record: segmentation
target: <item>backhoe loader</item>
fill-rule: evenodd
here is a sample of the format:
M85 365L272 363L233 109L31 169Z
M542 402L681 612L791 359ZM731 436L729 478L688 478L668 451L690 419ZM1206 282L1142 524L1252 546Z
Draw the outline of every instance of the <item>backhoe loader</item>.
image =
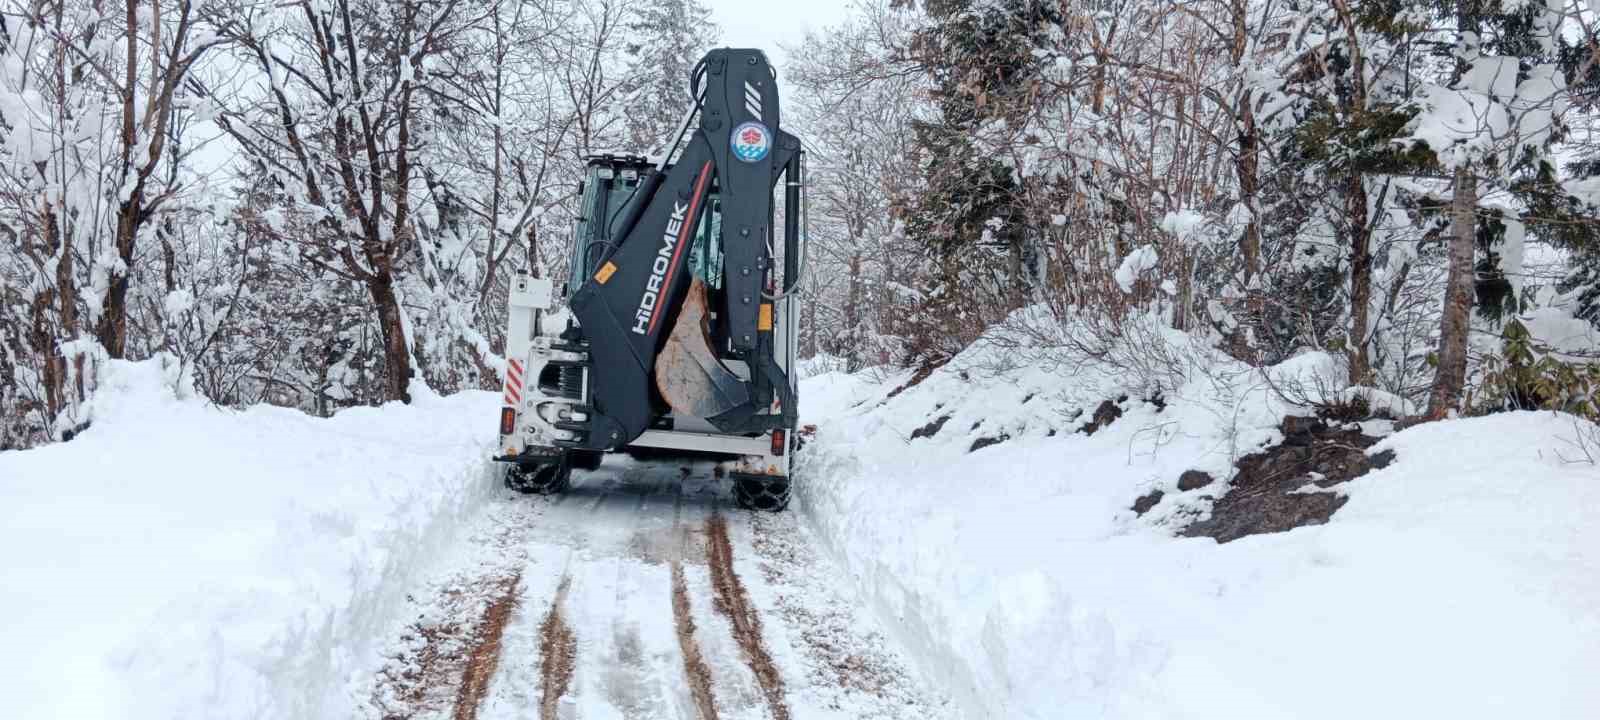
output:
M691 103L674 141L658 159L608 154L588 158L569 269L562 281L523 272L514 277L509 299L504 395L496 460L506 463L505 484L520 492L555 493L567 488L573 469L594 470L605 453L662 450L707 454L720 459L740 506L777 512L788 505L797 404L795 354L803 262L804 154L799 139L780 128L776 74L759 50L722 48L709 52L690 75ZM781 233L774 224L781 181Z

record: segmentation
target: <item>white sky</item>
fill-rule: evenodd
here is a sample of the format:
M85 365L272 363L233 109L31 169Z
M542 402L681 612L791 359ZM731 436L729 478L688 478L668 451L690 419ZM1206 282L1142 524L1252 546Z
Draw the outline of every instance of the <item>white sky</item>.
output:
M808 30L820 30L829 25L837 25L850 15L853 0L704 0L722 31L719 46L763 49L782 73L785 57L778 44L798 45Z

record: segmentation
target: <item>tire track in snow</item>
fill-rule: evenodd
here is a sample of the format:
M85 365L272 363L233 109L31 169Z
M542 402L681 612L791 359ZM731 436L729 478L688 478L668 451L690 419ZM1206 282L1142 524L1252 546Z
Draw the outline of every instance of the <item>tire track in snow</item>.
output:
M752 513L747 522L729 527L739 548L750 548L755 560L746 560L745 569L756 569L753 578L747 571L746 580L758 602L766 602L764 617L770 622L782 666L795 689L790 698L798 707L824 707L843 712L858 720L885 720L906 718L954 720L949 700L920 681L908 659L899 653L884 624L873 622L863 603L836 580L840 570L820 553L796 514Z
M563 577L540 629L542 694L539 713L541 720L556 720L560 699L567 691L572 679L576 654L576 639L565 618L563 607L570 585L570 577Z
M701 720L718 720L715 698L711 686L711 672L702 655L695 637L696 627L692 617L691 605L681 563L674 560L671 565L672 587L672 610L683 662L685 676Z
M735 640L747 665L754 675L762 691L774 720L790 720L790 711L787 705L783 680L774 661L763 640L761 620L749 600L748 593L733 568L733 553L725 518L719 513L713 513L706 521L708 564L715 596L714 607L730 621Z
M879 670L880 660L903 669L903 657L889 646L868 614L849 611L833 564L773 556L810 548L793 518L732 511L726 480L713 477L708 463L608 463L598 471L579 475L567 494L549 497L510 496L481 517L468 541L446 553L448 572L421 592L420 614L391 669L412 679L379 678L385 719L468 718L475 720L594 720L744 720L828 717L921 720L941 716L936 698L913 676ZM508 603L503 581L519 577Z
M515 575L501 582L503 588L485 609L474 632L475 640L467 658L452 715L454 720L474 720L499 662L502 637L511 614L519 599L520 575Z
M454 716L470 672L492 670L486 663L497 648L499 635L515 606L525 548L525 529L539 517L541 507L506 503L491 505L486 514L466 527L463 544L440 558L456 569L435 575L408 598L416 618L395 629L397 642L387 651L381 666L373 673L374 688L362 715L390 720L402 720L422 716Z
M524 682L525 692L510 691L517 681L507 677L508 692L499 701L509 710L520 696L524 713L505 717L554 717L566 720L585 717L658 718L693 717L695 712L676 671L677 645L670 614L670 574L657 539L678 524L679 483L670 475L652 468L622 463L576 477L565 510L553 511L530 543L535 557L556 545L565 548L564 573L570 584L559 615L572 635L572 657L564 686L543 677L543 668L553 664L541 659L538 685ZM542 658L550 644L537 632L533 642ZM552 708L553 716L539 714L545 708Z

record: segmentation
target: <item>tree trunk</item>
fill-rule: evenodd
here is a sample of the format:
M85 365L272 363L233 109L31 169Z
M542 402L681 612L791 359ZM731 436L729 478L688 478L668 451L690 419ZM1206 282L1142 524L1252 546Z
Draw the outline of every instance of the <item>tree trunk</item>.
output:
M1239 151L1236 157L1235 166L1241 201L1249 211L1250 217L1239 239L1239 251L1244 262L1245 282L1247 292L1260 270L1261 245L1259 223L1256 215L1259 186L1259 134L1251 105L1251 94L1247 91L1240 102L1239 111L1241 126L1239 136Z
M816 356L818 352L817 341L817 301L801 303L806 320L801 327L801 341L802 345L800 354L804 358L811 358Z
M103 301L97 331L99 341L110 358L120 359L126 357L127 335L127 303L126 299L132 268L138 222L137 194L118 208L115 247L122 266L117 272L111 273L108 288Z
M862 317L861 310L862 283L861 272L862 260L860 252L852 250L848 262L848 283L846 304L843 308L847 347L841 348L847 361L846 372L854 372L862 366L862 341L865 335L860 326ZM854 236L851 243L854 247Z
M398 400L410 403L409 388L411 369L410 354L400 306L389 275L380 271L367 281L367 286L378 313L385 366L383 377L384 401Z
M132 268L134 244L142 201L141 195L142 177L138 181L131 189L127 197L119 204L116 217L115 247L122 266L110 273L108 289L103 299L97 331L99 341L111 359L125 358L127 338L126 313L126 297ZM125 179L138 176L134 166L134 147L137 141L135 97L137 93L138 29L137 1L129 0L125 3L127 24L123 82L120 139L122 172ZM152 96L147 102L156 102Z
M1180 272L1175 302L1172 325L1174 329L1187 332L1193 327L1190 314L1191 304L1193 300L1193 281L1195 262L1194 254L1185 250L1178 265Z
M1362 173L1353 171L1346 181L1346 214L1349 225L1351 316L1347 343L1348 383L1353 386L1371 385L1371 367L1367 341L1370 331L1369 313L1371 304L1372 280L1371 226L1368 215L1368 198Z
M1458 406L1465 383L1470 316L1473 300L1473 267L1475 236L1476 180L1469 168L1462 167L1455 170L1455 186L1451 209L1452 224L1448 252L1448 275L1440 333L1436 373L1432 384L1428 412L1430 418L1441 419Z

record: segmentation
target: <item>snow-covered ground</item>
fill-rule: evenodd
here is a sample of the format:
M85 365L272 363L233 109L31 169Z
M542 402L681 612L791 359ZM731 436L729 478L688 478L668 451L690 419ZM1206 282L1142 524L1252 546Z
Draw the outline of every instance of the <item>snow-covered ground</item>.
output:
M9 650L0 661L0 719L199 718L297 720L317 718L699 718L701 701L721 718L938 720L948 703L922 683L837 570L813 551L814 538L792 515L759 518L734 510L728 482L704 462L635 462L618 455L556 498L521 496L506 490L489 462L498 397L484 392L441 398L418 391L416 403L344 411L327 420L267 406L232 412L180 392L161 361L111 364L103 378L91 429L70 442L0 456L0 634ZM561 616L570 648L564 673L551 669L551 616ZM688 689L690 674L706 682L700 697Z
M417 567L499 488L486 470L497 396L486 392L420 400L412 405L346 410L327 420L265 406L234 412L176 396L160 361L109 364L96 400L96 424L74 441L0 456L0 630L7 652L0 654L0 718L345 718L364 687L348 686L359 669L373 664Z
M946 701L923 685L869 612L861 612L852 584L812 548L815 536L797 524L797 516L757 514L735 510L728 480L716 478L708 461L636 460L614 455L597 471L575 473L572 487L558 497L520 496L506 490L414 592L405 621L385 634L394 640L358 718L676 720L792 718L796 720L954 720ZM490 609L498 602L508 609L497 620Z
M1431 423L1390 435L1368 452L1395 451L1394 463L1335 489L1350 498L1328 524L1227 542L1174 537L1174 529L1226 490L1232 459L1279 440L1278 422L1291 408L1269 389L1327 373L1329 358L1307 354L1263 376L1224 365L1205 367L1154 403L1140 384L1093 366L1044 365L978 348L901 391L912 373L882 370L848 375L820 360L802 386L802 415L819 428L801 455L796 508L776 518L738 512L708 464L640 464L616 458L559 498L527 498L504 491L488 462L496 397L482 392L341 413L327 420L273 408L222 410L179 392L159 361L109 366L91 430L69 443L0 455L0 629L10 651L0 661L0 718L255 718L466 717L700 717L860 718L1594 718L1600 706L1600 468L1581 459L1578 437L1597 428L1545 412ZM1179 492L1177 476L1195 468L1221 481ZM1129 506L1155 488L1167 495L1141 518ZM1108 398L1123 415L1083 433Z
M1600 467L1583 460L1577 437L1600 430L1563 415L1528 412L1427 424L1391 435L1368 453L1393 449L1396 462L1336 489L1350 499L1328 524L1227 542L1172 536L1179 515L1205 511L1227 483L1179 493L1175 483L1183 470L1200 469L1226 480L1232 459L1281 438L1276 426L1287 408L1258 376L1220 365L1194 375L1159 405L1141 400L1138 384L1092 367L1018 364L995 371L996 353L978 348L890 398L911 374L825 372L804 381L802 416L820 427L803 457L800 510L939 687L947 688L968 718L1594 718L1600 712ZM1272 371L1274 380L1312 377L1327 369L1328 357L1309 354ZM1123 397L1121 417L1091 435L1078 432L1103 399ZM1142 518L1129 507L1153 488L1167 499Z

